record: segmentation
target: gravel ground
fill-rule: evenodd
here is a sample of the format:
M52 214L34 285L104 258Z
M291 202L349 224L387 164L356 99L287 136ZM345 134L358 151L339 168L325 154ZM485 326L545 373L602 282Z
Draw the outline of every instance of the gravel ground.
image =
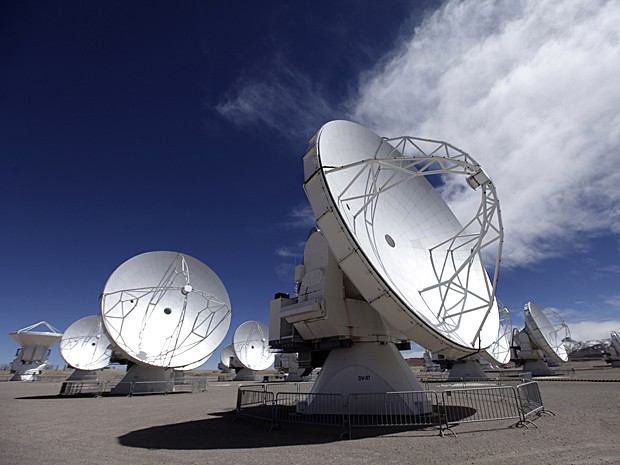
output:
M2 415L0 434L0 463L7 465L20 464L79 465L90 464L280 464L409 464L491 464L535 462L539 464L620 464L620 382L591 382L584 379L603 379L620 380L620 369L595 369L574 373L569 381L540 381L540 388L546 408L554 412L556 417L544 416L537 420L538 428L510 428L513 422L505 421L460 425L455 429L457 437L439 437L436 430L375 431L363 430L351 440L339 440L339 430L288 424L279 430L268 431L264 422L244 419L233 422L238 383L210 383L208 392L192 394L156 395L139 397L57 398L61 382L0 382L0 411Z

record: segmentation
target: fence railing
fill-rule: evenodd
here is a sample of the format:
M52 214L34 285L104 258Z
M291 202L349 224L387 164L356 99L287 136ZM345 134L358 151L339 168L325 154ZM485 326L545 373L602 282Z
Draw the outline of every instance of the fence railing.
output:
M404 426L419 427L442 427L442 420L439 410L438 394L433 391L408 391L402 392L349 394L347 402L348 408L348 436L352 438L352 429L358 427L400 427Z
M343 428L344 433L346 414L347 414L346 405L341 394L305 393L300 392L296 393L278 392L276 395L273 421L274 426L278 426L282 423L289 422L328 426L337 426Z
M106 381L66 381L61 385L61 389L59 395L64 396L87 395L100 396L106 388Z
M63 382L59 395L64 396L92 395L98 397L106 394L130 396L148 394L164 394L185 392L188 393L203 392L207 390L208 386L208 381L202 377L195 379L186 379L182 381L144 381L128 382L106 381L67 381Z
M345 399L339 394L326 394L301 392L298 385L289 386L290 392L286 392L287 386L281 385L276 389L264 385L239 387L237 401L237 415L248 416L269 421L273 427L287 422L340 427L343 433L351 437L354 428L367 427L397 427L438 428L441 436L447 429L453 433L453 428L459 424L477 422L507 420L516 420L515 426L535 425L533 417L549 412L544 409L538 383L531 382L513 386L501 386L449 389L439 393L432 391L416 391L377 393L351 393Z
M532 381L517 386L516 390L519 400L522 416L522 423L525 427L529 424L536 426L533 420L529 420L528 418L535 414L538 417L544 414L555 416L555 414L549 410L545 409L540 392L538 382Z
M441 409L444 421L448 428L455 424L499 420L522 420L521 412L516 390L511 386L496 386L494 387L485 387L447 390L441 393Z

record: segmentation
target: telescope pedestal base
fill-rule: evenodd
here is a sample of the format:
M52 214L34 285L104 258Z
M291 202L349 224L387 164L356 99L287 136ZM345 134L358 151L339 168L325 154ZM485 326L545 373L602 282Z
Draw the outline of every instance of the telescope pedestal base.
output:
M447 379L451 381L460 380L489 379L489 377L482 369L481 364L476 360L467 359L454 362Z
M299 403L297 409L299 413L316 414L341 414L345 413L378 415L384 413L388 403L391 410L411 414L430 413L432 407L424 394L414 394L386 395L390 393L409 391L422 391L423 389L404 359L393 343L365 342L355 344L349 348L332 349L326 360L307 400Z
M97 381L97 374L95 370L87 370L75 369L73 373L65 381Z
M262 381L262 376L257 371L246 368L241 368L237 373L233 380L236 381Z
M538 359L534 360L529 359L524 361L522 369L524 373L526 372L530 372L532 376L549 376L554 375L554 373L544 360Z
M170 368L156 367L134 364L129 367L125 376L110 392L116 395L123 395L149 393L159 393L172 392L174 385L174 370Z

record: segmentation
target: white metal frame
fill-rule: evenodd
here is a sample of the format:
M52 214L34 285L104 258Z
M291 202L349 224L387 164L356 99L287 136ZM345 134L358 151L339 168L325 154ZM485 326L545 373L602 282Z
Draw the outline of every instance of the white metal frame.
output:
M437 318L446 322L450 319L486 307L487 311L471 343L472 347L479 346L481 331L494 305L503 243L503 228L499 203L495 186L476 161L468 154L446 142L407 136L394 138L383 138L375 153L380 154L383 144L389 144L391 148L388 157L373 158L337 167L322 166L324 176L343 170L358 169L358 173L351 177L350 184L335 201L343 207L351 200L364 199L363 206L354 213L354 218L363 213L366 227L372 227L376 201L381 194L416 177L449 174L467 176L468 184L474 189L481 188L480 204L472 217L454 236L430 249L430 258L435 275L436 283L421 290L420 294L438 289L442 296L442 304L437 314ZM473 308L465 308L466 298L472 292L468 288L471 267L477 257L482 264L483 253L495 256L491 282L486 285L487 296L476 295L485 305ZM368 177L367 192L362 196L346 196L347 191L360 176ZM454 258L454 252L469 249L469 258L459 266ZM391 170L395 173L380 185L376 182L380 170ZM446 298L449 293L459 293L461 297L457 305L446 306ZM438 249L449 244L445 256L438 256ZM406 173L406 178L398 178L392 183L397 173Z

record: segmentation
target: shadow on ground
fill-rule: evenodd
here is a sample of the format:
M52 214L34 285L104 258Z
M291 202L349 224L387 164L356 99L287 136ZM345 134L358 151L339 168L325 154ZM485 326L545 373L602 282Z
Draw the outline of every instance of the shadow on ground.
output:
M118 438L119 443L124 446L151 449L193 450L224 449L239 449L332 443L341 440L342 427L330 427L288 423L277 429L269 430L268 422L246 418L238 419L235 411L214 413L207 419L154 427L133 431ZM439 433L438 428L417 429L410 427L370 428L354 428L353 433L354 438L373 437L402 432L416 432L425 436L432 436Z

